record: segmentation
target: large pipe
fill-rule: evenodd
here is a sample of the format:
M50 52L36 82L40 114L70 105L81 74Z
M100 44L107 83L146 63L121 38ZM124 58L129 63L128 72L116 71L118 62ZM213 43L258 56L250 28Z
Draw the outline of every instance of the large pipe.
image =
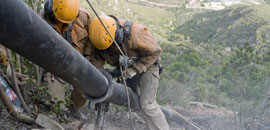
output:
M83 90L86 93L95 97L101 97L106 93L107 89L106 87L100 87L97 89L91 88L88 86L108 86L108 82L104 76L97 70L65 41L61 36L57 33L44 21L34 12L20 0L4 0L4 4L2 0L0 7L0 26L1 30L0 37L0 43L11 49L42 67ZM86 78L90 76L91 74L91 78Z
M126 104L126 98L125 87L121 84L112 81L109 86L109 82L107 78L80 54L64 39L56 32L30 8L24 3L20 0L4 0L0 5L0 43L37 64L47 70L53 73L74 86L79 88L93 100L98 102L100 101L107 100L113 103L120 105Z
M30 8L21 0L3 0L0 5L0 43L19 54L47 70L78 88L82 90L87 96L88 94L90 100L97 102L107 101L122 106L127 104L127 96L124 85L117 83L106 76L99 71L80 54L64 39L56 32ZM130 92L131 108L135 110L139 110L139 99L137 95L131 91ZM168 120L179 122L179 120L173 112L165 108L161 108Z

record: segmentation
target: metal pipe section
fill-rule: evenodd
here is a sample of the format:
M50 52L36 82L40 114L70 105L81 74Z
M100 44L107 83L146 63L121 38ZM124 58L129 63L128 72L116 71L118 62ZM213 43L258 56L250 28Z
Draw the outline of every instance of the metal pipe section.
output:
M79 88L84 92L94 97L99 97L104 96L107 90L108 82L106 78L92 65L81 55L64 39L56 32L29 7L21 0L4 0L0 5L0 26L1 30L0 37L0 43L37 64L49 71L60 77L64 80Z
M118 105L125 106L127 105L127 96L125 86L112 80L111 77L103 73L98 70L78 52L64 39L56 32L36 13L21 0L3 0L0 5L0 43L12 50L21 55L50 72L51 72L57 76L83 91L92 101L97 102L107 101ZM140 107L139 102L139 98L134 92L130 91L131 108L138 111ZM163 107L162 109L168 120L177 121L170 111Z
M125 87L121 84L117 83L114 81L109 81L110 78L106 77L79 53L64 39L56 32L35 12L22 1L20 0L4 0L0 5L0 43L33 62L66 81L82 90L92 100L97 102L106 101L104 100L120 105L126 104L126 96ZM135 110L139 107L137 105L133 105Z

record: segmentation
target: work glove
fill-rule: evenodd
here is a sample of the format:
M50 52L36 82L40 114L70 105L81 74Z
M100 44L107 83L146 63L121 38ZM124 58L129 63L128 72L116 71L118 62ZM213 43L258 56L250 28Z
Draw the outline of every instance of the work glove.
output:
M137 58L133 57L129 58L128 56L121 56L120 54L119 61L120 65L122 66L124 70L128 68L133 64L136 59Z
M117 77L121 76L121 72L118 68L112 69L105 68L104 70L108 72L112 77Z
M137 71L133 68L127 68L126 71L126 78L130 79L134 77L137 73Z

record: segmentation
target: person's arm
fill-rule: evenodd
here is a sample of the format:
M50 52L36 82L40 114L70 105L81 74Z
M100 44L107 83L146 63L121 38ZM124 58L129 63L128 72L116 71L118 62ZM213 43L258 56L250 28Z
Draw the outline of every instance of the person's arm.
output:
M89 35L89 27L91 23L91 19L92 20L89 13L86 12L87 15L88 15L86 22L87 21L86 23L85 30L87 30L87 35L88 33L87 40L84 45L85 45L84 52L84 57L89 61L90 61L91 49L92 46L90 45L93 43L90 42ZM82 10L81 12L85 12L85 11Z
M91 64L92 64L98 69L104 69L105 60L100 56L98 51L100 51L96 49L93 45L94 44L90 44L90 57L89 55L90 59L91 60L89 60Z
M136 62L132 65L135 69L139 74L146 71L154 62L156 62L160 55L162 51L160 46L145 26L137 24L134 23L133 27L134 29L135 30L131 32L135 34L131 34L132 38L132 43L131 48L134 48L138 53L139 54L138 61Z

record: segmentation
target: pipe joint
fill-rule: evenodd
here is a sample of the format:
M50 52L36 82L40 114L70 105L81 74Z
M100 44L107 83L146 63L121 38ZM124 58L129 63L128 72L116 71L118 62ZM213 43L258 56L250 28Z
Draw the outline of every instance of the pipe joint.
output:
M99 71L105 76L108 81L109 85L108 84L108 88L105 94L101 97L95 98L97 97L91 97L90 95L84 94L87 99L92 102L97 103L105 101L111 97L113 93L113 91L112 84L113 80L111 76L107 71L100 69Z

